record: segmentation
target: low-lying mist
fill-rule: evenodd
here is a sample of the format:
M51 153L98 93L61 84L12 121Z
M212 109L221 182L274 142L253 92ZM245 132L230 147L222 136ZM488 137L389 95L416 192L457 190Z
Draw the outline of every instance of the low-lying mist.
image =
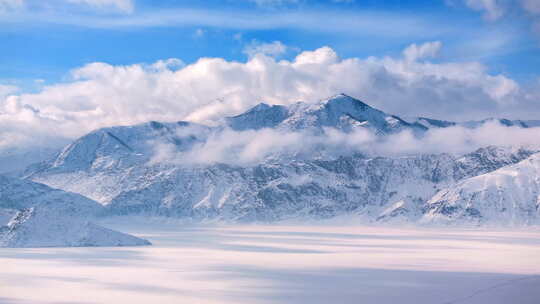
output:
M297 131L288 131L267 128L258 130L236 131L227 128L201 133L199 127L188 127L178 128L177 137L195 139L188 143L178 144L162 141L152 142L153 152L150 163L169 163L181 165L206 165L218 163L237 165L250 165L274 159L296 159L331 158L360 153L369 156L399 157L410 155L448 153L457 155L470 152L482 147L491 146L499 146L522 147L532 149L540 148L540 128L525 128L504 126L497 122L487 122L476 129L457 126L445 128L431 129L420 135L407 130L394 134L379 136L366 129L357 129L351 132L345 132L332 128L325 128L320 131L307 130Z

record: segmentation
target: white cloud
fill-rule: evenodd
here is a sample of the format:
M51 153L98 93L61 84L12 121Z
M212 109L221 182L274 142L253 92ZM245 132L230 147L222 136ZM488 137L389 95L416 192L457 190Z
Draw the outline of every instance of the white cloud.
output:
M45 86L38 93L11 95L0 102L0 133L20 137L19 141L0 139L0 147L23 142L31 144L36 136L74 138L99 127L142 123L150 120L165 121L188 120L210 123L223 116L237 114L262 101L273 104L289 104L299 100L314 101L340 92L344 92L362 99L367 103L393 114L408 116L418 115L439 118L463 120L479 119L491 116L506 116L510 118L540 118L540 84L529 87L521 87L513 80L503 75L489 75L485 66L475 62L434 63L427 60L416 60L434 54L439 47L437 42L408 48L414 56L399 58L384 57L354 58L340 58L332 48L326 47L300 53L292 61L278 60L264 55L254 56L245 62L227 61L221 58L203 58L186 66L178 59L171 59L147 65L141 64L118 66L102 63L92 63L72 71L72 81Z
M256 4L257 6L262 7L274 7L286 5L297 4L301 2L301 0L247 0L249 1Z
M502 6L502 4L497 0L465 0L466 5L475 10L484 12L484 17L489 20L496 20L503 16L506 10Z
M134 4L132 0L64 0L71 3L88 5L89 6L101 9L106 9L111 8L119 10L128 13L132 13L134 10Z
M182 60L175 58L168 58L170 59L163 60L159 60L149 66L151 68L159 72L159 71L172 70L170 71L176 70L185 66L185 64ZM75 76L77 76L77 73L74 73Z
M24 0L0 0L0 12L5 11L22 8L24 5Z
M246 45L244 49L243 48L243 53L247 54L250 57L260 54L269 56L273 57L277 57L286 53L289 48L280 41L275 41L268 43L260 42L256 40L252 40L251 44Z
M312 32L334 33L358 36L369 36L376 32L378 36L397 38L407 37L411 39L430 37L448 32L450 28L455 29L455 24L450 25L445 22L427 15L409 15L394 13L384 13L372 11L336 10L327 10L314 8L260 11L254 15L252 10L246 9L176 7L164 9L142 9L131 14L127 14L111 16L107 15L83 14L77 11L71 11L67 15L64 10L28 10L23 13L13 14L8 18L0 18L0 24L46 24L67 25L94 28L119 29L125 28L172 27L191 27L229 29L237 31L248 30L297 29ZM332 20L332 22L320 22L323 20Z
M536 34L540 34L539 28L540 20L540 1L536 0L458 0L463 2L466 6L474 10L482 12L485 19L492 22L497 21L508 15L513 14L528 21L531 24L532 32ZM447 5L453 5L456 3L452 0L446 0Z
M339 59L338 55L336 54L334 50L327 46L325 46L313 51L305 51L298 55L295 59L294 63L296 66L309 65L309 64L316 65L322 65L326 66L328 65L338 63Z
M11 85L4 85L0 84L0 100L1 100L11 94L15 93L20 90L19 89L18 87Z
M66 5L66 3L87 6L98 9L105 10L111 9L127 13L132 13L134 10L134 4L133 0L58 0L54 1L32 0L0 0L0 12L5 11L11 11L17 9L23 9L28 5L35 9L43 9L58 8Z
M537 135L540 128L527 129L503 126L496 122L489 122L479 128L471 129L457 126L443 129L433 129L427 132L423 137L419 137L407 131L385 137L379 137L364 129L359 129L351 133L344 133L334 129L326 129L324 134L316 134L305 131L289 132L267 129L243 131L237 132L229 129L212 134L205 140L195 145L191 149L179 151L175 145L168 142L154 142L154 153L151 163L171 163L183 165L205 165L219 163L224 163L236 165L253 165L268 159L312 159L317 157L333 158L358 152L371 155L395 157L397 156L436 153L452 153L456 154L467 153L482 147L493 145L500 146L516 146L536 149L540 148L540 139ZM201 132L197 130L192 133L201 139ZM185 128L181 130L186 133Z
M470 8L475 10L484 12L484 17L489 20L493 21L497 20L507 14L510 8L519 8L531 15L536 15L540 14L540 1L536 0L464 0L465 4Z
M419 59L432 58L437 56L443 44L439 41L434 42L430 42L419 45L413 44L406 48L403 52L405 58L409 61L415 61Z

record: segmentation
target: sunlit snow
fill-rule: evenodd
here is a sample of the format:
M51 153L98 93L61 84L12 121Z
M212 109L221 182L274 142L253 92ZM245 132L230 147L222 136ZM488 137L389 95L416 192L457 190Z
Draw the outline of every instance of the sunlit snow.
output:
M537 303L540 293L540 230L507 232L482 230L460 230L456 231L332 226L226 226L195 227L145 220L148 225L138 222L128 225L111 220L107 225L148 239L155 245L149 247L99 248L4 249L0 250L0 303L134 303L373 303L381 304L462 303Z

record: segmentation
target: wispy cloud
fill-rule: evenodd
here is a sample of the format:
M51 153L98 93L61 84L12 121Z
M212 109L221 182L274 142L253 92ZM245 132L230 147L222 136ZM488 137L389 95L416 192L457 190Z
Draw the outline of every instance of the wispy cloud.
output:
M24 4L24 0L0 0L0 12L16 9L18 9L22 8Z
M258 54L261 54L269 56L276 57L284 54L288 51L289 47L279 41L275 41L268 43L261 42L256 40L252 40L249 44L244 47L243 52L250 57L252 57Z
M437 21L433 17L419 15L410 16L394 13L386 13L371 11L354 12L341 10L314 10L310 9L302 10L261 11L256 14L248 10L175 8L164 10L147 10L127 15L111 16L80 14L64 14L48 11L20 11L5 15L0 19L0 23L23 24L46 24L67 25L94 28L123 29L130 29L150 27L182 27L186 26L205 27L216 27L222 29L251 30L278 29L288 28L319 32L362 33L368 35L395 37L406 35L410 37L420 37L433 36L447 31L451 28L443 24L433 26Z
M133 13L135 5L132 0L64 0L69 3L82 4L101 9L113 8L128 13Z
M0 0L0 12L4 12L12 13L23 10L36 11L44 10L49 11L51 10L56 11L63 11L71 6L78 6L91 8L104 11L117 11L125 13L131 13L134 11L135 7L133 0L51 0L47 1L37 0Z
M285 5L292 5L301 3L304 0L248 0L248 1L253 3L260 7L266 8L271 7L269 8L277 7Z
M489 20L496 20L503 16L506 10L500 5L497 0L465 0L465 4L472 9L479 11L484 11L484 17Z
M447 3L451 5L461 2L468 8L481 12L485 20L492 22L497 22L510 15L528 20L531 25L532 33L540 33L537 29L540 22L540 1L536 0L459 0L446 0Z

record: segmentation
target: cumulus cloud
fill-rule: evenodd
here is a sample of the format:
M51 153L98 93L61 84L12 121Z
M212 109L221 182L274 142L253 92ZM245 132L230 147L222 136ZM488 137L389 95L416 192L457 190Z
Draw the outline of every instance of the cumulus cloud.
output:
M261 54L273 57L277 57L286 53L289 48L280 41L274 41L270 43L266 43L260 42L256 40L252 40L251 44L246 45L244 49L243 48L243 53L247 54L250 58L258 54Z
M273 159L286 160L312 159L322 157L326 159L361 153L365 155L370 155L394 157L407 155L449 153L457 155L470 152L476 149L492 145L499 146L515 146L539 149L540 145L539 128L524 129L517 127L507 127L493 121L474 129L458 126L441 129L432 129L420 137L411 132L405 131L384 137L377 136L365 129L358 129L351 133L345 133L335 129L329 128L322 134L305 131L288 132L281 130L267 129L243 131L235 131L228 129L213 133L188 149L179 150L177 146L168 142L157 142L153 144L154 154L150 163L169 163L188 166L207 165L219 163L247 166L256 164ZM201 138L201 132L197 131L192 134ZM182 127L182 132L190 132Z
M436 42L431 42L425 43L421 45L412 44L403 51L404 58L410 61L415 61L421 59L428 58L432 58L437 56L443 44L439 41L434 41Z
M210 124L227 115L235 115L262 101L272 104L290 104L300 100L315 101L339 92L345 92L389 113L405 116L422 116L458 120L480 119L491 116L531 119L540 117L540 84L523 87L505 75L489 75L486 67L476 62L435 63L428 60L440 47L440 43L429 43L408 48L403 57L341 58L330 46L302 52L292 60L278 60L263 54L249 58L246 62L227 61L221 58L202 58L192 64L184 65L180 59L168 59L151 64L115 65L104 63L92 63L71 71L71 81L50 85L44 85L39 93L13 94L0 100L0 133L18 136L19 140L6 139L0 142L0 146L25 142L32 145L36 136L74 138L100 127L141 123L151 120L164 121L188 120Z
M1 100L11 94L16 93L19 89L18 87L11 85L4 85L0 84L0 100Z

